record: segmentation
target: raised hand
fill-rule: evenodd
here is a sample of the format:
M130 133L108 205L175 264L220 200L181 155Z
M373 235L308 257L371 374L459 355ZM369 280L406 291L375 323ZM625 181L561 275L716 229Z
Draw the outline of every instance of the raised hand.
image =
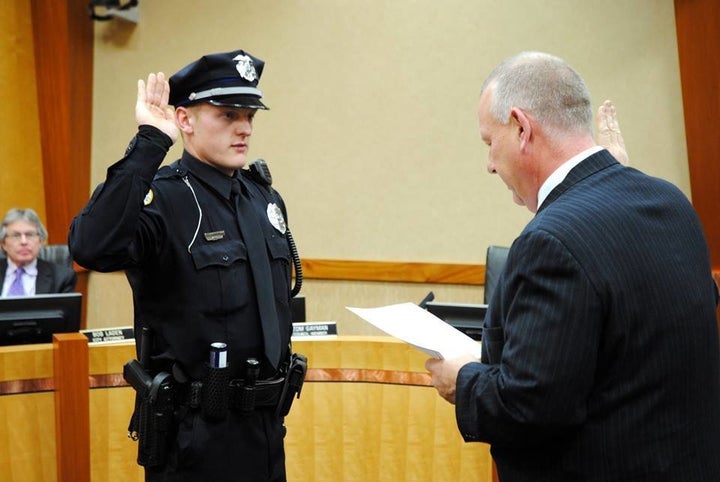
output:
M629 159L622 135L620 131L619 124L616 117L616 111L614 106L610 100L606 100L599 108L596 117L598 136L597 143L601 146L606 148L622 165L629 165Z
M170 88L164 74L161 72L156 74L152 73L148 75L147 85L142 79L138 80L138 89L137 100L135 110L136 120L139 125L150 125L157 128L166 134L175 142L179 134L179 130L176 124L174 114L174 109L168 103Z

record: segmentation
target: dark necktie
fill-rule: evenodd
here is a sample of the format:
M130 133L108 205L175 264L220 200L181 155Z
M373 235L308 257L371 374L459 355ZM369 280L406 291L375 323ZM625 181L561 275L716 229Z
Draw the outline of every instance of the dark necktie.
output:
M250 200L242 191L239 180L234 179L232 189L235 198L238 222L242 236L248 251L248 257L255 284L255 288L263 332L265 354L275 369L279 366L281 349L278 318L276 312L272 277L264 235Z
M16 276L9 289L7 293L8 296L24 296L26 295L24 287L22 281L22 276L25 271L22 267L16 268Z

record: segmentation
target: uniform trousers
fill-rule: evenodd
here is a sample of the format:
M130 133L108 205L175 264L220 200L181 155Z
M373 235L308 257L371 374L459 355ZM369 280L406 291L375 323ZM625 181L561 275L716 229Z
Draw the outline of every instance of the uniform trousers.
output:
M171 443L166 466L159 469L146 468L145 482L286 482L285 466L284 439L286 431L283 421L276 416L273 408L258 408L247 414L230 409L224 421L207 421L202 418L199 410L190 410L183 416L178 425L175 440Z

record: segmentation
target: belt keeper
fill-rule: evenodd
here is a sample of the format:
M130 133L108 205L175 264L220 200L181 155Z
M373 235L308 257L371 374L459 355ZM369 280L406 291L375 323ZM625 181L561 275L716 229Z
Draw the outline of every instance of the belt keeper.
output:
M201 404L202 390L202 382L198 381L193 381L190 386L190 391L188 401L189 406L193 409L197 409Z
M255 386L244 386L244 384L241 388L239 410L244 413L248 413L254 410L255 404Z
M230 397L229 404L234 410L238 410L240 406L241 402L242 386L242 381L238 379L232 379L229 383L229 391Z

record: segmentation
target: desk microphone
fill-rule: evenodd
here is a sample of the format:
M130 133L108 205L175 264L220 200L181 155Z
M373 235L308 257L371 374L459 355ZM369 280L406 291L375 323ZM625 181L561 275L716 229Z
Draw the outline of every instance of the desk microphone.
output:
M434 299L434 294L431 290L419 304L420 309L421 308L426 309L427 305L427 303L433 301Z

